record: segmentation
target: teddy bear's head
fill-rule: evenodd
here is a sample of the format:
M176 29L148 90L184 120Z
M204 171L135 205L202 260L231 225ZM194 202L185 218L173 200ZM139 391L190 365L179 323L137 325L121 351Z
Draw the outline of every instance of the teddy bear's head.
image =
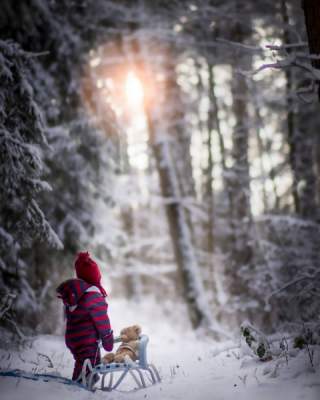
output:
M141 334L141 330L140 326L136 325L135 325L128 327L121 330L120 334L122 342L128 342L139 339L139 335Z

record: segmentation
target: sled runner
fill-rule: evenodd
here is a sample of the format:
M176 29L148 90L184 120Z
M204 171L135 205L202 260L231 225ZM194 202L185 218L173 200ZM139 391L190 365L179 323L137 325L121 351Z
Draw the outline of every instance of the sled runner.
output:
M155 366L147 362L147 346L149 339L147 335L141 335L139 339L139 359L130 363L121 363L99 364L93 368L90 359L85 360L82 370L80 381L81 384L91 390L92 390L99 377L101 377L101 386L99 389L103 391L111 391L117 388L128 374L130 374L138 386L139 389L147 387L145 376L147 376L152 384L155 384L161 381L160 376ZM120 372L121 373L114 382L114 374ZM115 342L121 341L120 339L116 339ZM108 383L105 382L108 375ZM88 368L90 372L88 374Z

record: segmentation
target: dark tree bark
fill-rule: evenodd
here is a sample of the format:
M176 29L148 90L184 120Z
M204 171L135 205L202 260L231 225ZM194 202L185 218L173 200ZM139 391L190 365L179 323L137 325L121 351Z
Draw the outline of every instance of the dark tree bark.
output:
M294 86L293 82L294 78L294 71L291 68L285 69L286 87L286 101L287 123L287 133L289 148L289 160L291 169L293 176L293 182L292 193L294 205L294 210L299 214L299 197L297 187L299 181L298 180L296 168L296 161L295 163L297 153L295 136L296 126L296 117L294 111L294 105L293 98ZM287 7L286 0L281 0L281 11L282 19L284 24L283 39L285 44L290 44L291 42L289 27L289 17Z
M250 197L250 175L248 155L249 139L249 127L248 123L249 119L248 108L248 87L246 79L243 75L238 73L238 69L241 68L248 70L250 66L247 54L243 54L241 49L236 49L232 64L232 84L231 88L233 101L232 107L233 115L235 119L232 135L232 152L233 166L227 173L227 184L231 199L230 216L230 224L231 230L229 258L226 271L229 283L228 288L231 297L231 301L237 301L241 297L244 302L251 296L248 281L253 266L252 263L253 254L251 233L252 229L252 221ZM246 36L240 23L235 23L233 30L233 37L236 42L243 43ZM239 313L238 317L243 318ZM246 274L242 273L246 270Z
M214 85L213 66L210 64L208 64L208 87L210 104L207 119L207 141L206 145L207 155L207 167L205 172L204 193L204 198L208 212L207 233L207 250L209 253L213 253L215 245L214 240L214 203L213 180L213 173L214 163L212 151L212 138L215 119L215 107L213 99L214 95Z
M140 296L141 290L141 282L139 276L136 275L133 270L133 266L131 261L134 256L131 251L125 254L125 262L127 271L127 275L125 277L126 297L130 299L138 300ZM121 216L123 223L124 229L128 236L129 247L130 245L130 239L134 240L134 217L132 209L129 204L128 206L122 208Z
M195 202L196 198L195 184L194 180L191 153L191 136L186 123L184 105L182 99L183 95L177 81L177 75L175 69L176 65L174 61L174 55L169 53L168 57L172 57L166 65L166 91L167 99L164 105L165 118L172 126L169 128L175 133L171 136L172 156L174 161L181 195L185 202ZM185 207L185 213L188 225L190 230L192 242L195 247L196 244L193 227L195 222L191 210Z
M302 0L302 7L304 11L305 21L308 39L310 54L313 55L319 56L320 54L320 4L318 0ZM312 64L315 68L320 69L320 59L316 60L312 60ZM320 103L320 81L317 82L318 88L318 97Z
M304 115L304 105L300 103L296 104L294 100L295 84L295 76L292 68L285 70L286 80L287 114L287 126L289 149L289 157L293 178L293 194L295 210L301 217L313 219L316 214L317 209L316 200L316 178L314 170L315 165L314 150L314 136L313 132L305 130ZM312 36L316 31L311 24L316 21L310 15L311 11L317 13L317 8L316 3L311 1L305 1L307 13L306 21L311 25L307 27L308 35L311 35L312 49L316 49L318 40ZM289 15L286 1L282 0L281 5L281 12L283 21L285 25L283 35L285 44L291 44L291 39L289 29ZM299 111L295 113L295 108Z
M275 175L272 171L272 158L269 151L266 150L265 142L261 134L262 130L264 126L264 122L260 112L259 95L256 87L254 83L250 83L250 90L252 98L252 102L254 111L255 126L255 130L257 141L259 156L260 167L262 175L264 180L268 177L272 183L272 189L274 197L274 204L272 208L275 210L279 210L280 204L280 199L277 186L275 179ZM264 183L263 186L263 194L264 212L268 211L270 207L268 199L268 194ZM269 172L263 160L264 157L267 157L270 167Z
M174 140L176 145L181 142L175 138L181 134L179 125L181 108L174 109L175 97L176 84L175 80L176 76L172 68L173 60L165 53L166 60L163 71L165 78L161 84L156 85L156 95L145 96L145 108L151 144L159 175L162 194L166 203L166 211L170 234L178 270L179 281L182 285L182 293L188 308L190 320L194 328L201 326L211 329L212 320L207 301L204 295L205 291L192 242L191 232L183 201L183 193L175 157L176 149L171 145ZM149 70L145 67L145 79L155 85L155 70ZM168 109L167 104L173 105L173 109Z
M319 1L315 0L302 0L302 7L304 12L306 29L307 33L309 46L310 54L318 56L320 55L320 5ZM320 201L320 146L319 133L316 142L316 161L318 180L318 186L317 190L318 194L318 205ZM320 59L312 60L312 64L315 69L320 69ZM316 82L318 89L318 99L320 103L320 81Z
M249 263L252 255L251 249L249 245L249 239L248 235L251 222L250 187L249 165L248 158L248 130L247 123L248 119L247 106L247 85L244 77L240 77L238 73L234 72L233 79L233 111L236 119L236 123L233 132L233 146L232 150L233 164L231 175L228 184L231 189L232 203L232 218L234 234L233 256L232 257L236 265L243 265Z
M317 180L317 194L318 204L320 204L320 135L318 135L316 139L316 162Z

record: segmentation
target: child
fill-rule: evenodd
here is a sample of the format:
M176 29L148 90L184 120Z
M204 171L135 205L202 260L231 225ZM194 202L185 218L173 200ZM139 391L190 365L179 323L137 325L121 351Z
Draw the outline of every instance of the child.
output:
M93 367L100 363L100 352L98 344L101 339L102 345L107 352L113 350L113 334L107 312L108 306L105 300L107 295L104 289L101 285L101 274L98 266L90 257L89 252L80 252L75 262L75 267L77 278L68 280L62 283L57 289L58 297L62 299L65 306L67 320L65 338L66 344L72 353L75 360L75 364L72 379L77 381L81 376L82 367L85 359L89 358Z

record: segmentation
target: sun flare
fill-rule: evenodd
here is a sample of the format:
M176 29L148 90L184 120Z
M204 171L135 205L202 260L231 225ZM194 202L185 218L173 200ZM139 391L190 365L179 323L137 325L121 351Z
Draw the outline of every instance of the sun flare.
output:
M125 83L125 92L128 103L132 106L136 106L140 107L142 103L144 95L144 92L142 83L140 79L136 76L134 72L130 71L127 75Z

